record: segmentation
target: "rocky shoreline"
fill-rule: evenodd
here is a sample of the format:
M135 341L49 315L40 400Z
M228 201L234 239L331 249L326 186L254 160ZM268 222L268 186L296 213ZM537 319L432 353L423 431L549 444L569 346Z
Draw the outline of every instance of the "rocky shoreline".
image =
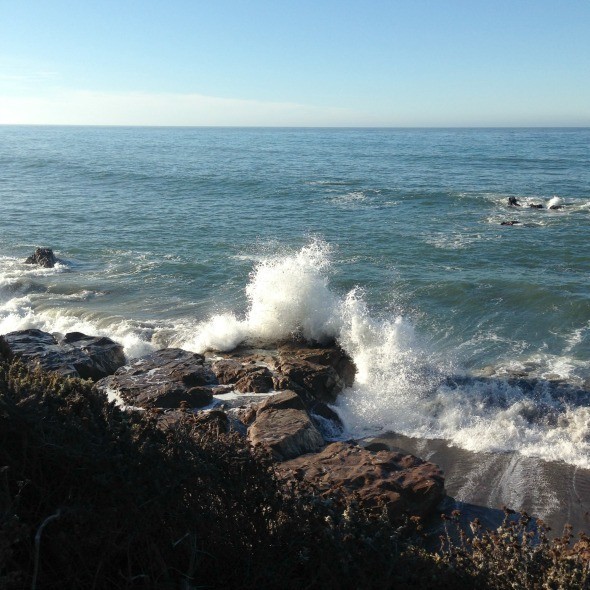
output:
M438 466L407 453L390 451L385 448L365 448L356 441L342 441L343 426L337 414L329 406L343 389L353 383L356 369L353 362L337 344L320 345L297 341L282 342L269 347L241 348L228 352L202 355L179 349L163 349L127 362L120 345L108 338L88 336L80 333L57 335L31 329L0 335L0 353L9 359L18 358L30 365L66 376L92 380L98 390L129 411L147 411L155 413L162 429L174 428L180 420L188 420L203 427L236 432L247 439L251 445L265 449L273 457L277 472L282 479L306 480L316 486L322 496L329 497L334 491L354 499L367 510L381 510L386 505L390 519L397 522L407 515L428 518L445 497L444 476Z

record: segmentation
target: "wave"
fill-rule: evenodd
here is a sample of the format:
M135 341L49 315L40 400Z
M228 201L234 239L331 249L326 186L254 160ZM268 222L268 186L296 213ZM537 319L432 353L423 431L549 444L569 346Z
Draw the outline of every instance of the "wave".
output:
M549 357L542 350L534 360L535 371L518 376L517 365L484 373L462 369L461 346L455 350L441 349L417 330L413 322L402 311L392 315L377 315L369 308L363 290L358 287L340 295L331 286L334 250L322 240L313 240L300 250L263 255L255 261L246 289L246 311L241 315L231 311L214 315L202 323L188 318L174 322L146 323L86 310L82 307L67 311L56 305L56 296L34 285L35 272L13 262L0 260L0 333L32 326L52 332L78 331L109 336L123 344L127 355L133 358L164 346L179 346L192 351L229 350L244 342L275 342L294 336L321 343L335 339L352 357L358 369L355 384L341 395L335 407L345 422L348 436L367 436L390 430L413 438L444 439L457 446L477 452L513 451L551 461L561 461L590 469L590 396L580 384L565 381L570 371L567 353L562 357ZM571 333L568 345L576 348L589 327L585 326ZM83 305L89 293L81 288L70 297ZM562 370L565 375L549 375L548 371Z
M538 376L515 378L515 371L484 378L462 370L458 359L448 352L434 349L416 331L411 321L403 316L375 318L368 309L362 290L357 288L342 296L337 296L329 286L331 248L321 241L316 241L297 252L268 258L255 265L246 292L250 306L242 319L231 313L217 315L197 326L194 337L182 343L183 347L202 352L208 349L228 350L243 342L258 340L276 341L295 334L319 341L335 338L356 362L357 374L354 386L343 393L335 407L347 425L349 436L366 436L389 430L413 437L446 439L451 443L469 450L482 452L514 451L548 460L563 461L590 469L590 410L587 392L573 386L542 378L543 370L539 361Z

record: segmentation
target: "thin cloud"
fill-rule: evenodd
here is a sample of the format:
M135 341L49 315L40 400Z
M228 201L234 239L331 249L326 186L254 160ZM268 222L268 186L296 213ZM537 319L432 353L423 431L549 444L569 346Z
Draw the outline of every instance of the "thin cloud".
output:
M272 102L215 97L197 94L101 92L82 90L61 90L44 97L34 96L0 97L0 124L104 125L179 126L337 126L350 125L359 119L359 113L344 108L327 108L288 102Z

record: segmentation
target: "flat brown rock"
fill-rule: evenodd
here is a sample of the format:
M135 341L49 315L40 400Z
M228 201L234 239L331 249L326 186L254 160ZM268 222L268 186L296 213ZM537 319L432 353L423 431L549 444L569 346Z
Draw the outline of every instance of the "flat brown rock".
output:
M293 391L285 391L265 401L258 407L255 420L248 430L248 437L253 445L261 445L270 450L275 458L279 461L296 457L302 454L318 451L325 444L322 436L310 419L300 398Z
M294 477L310 481L317 485L323 495L328 496L336 490L347 496L354 496L365 509L378 510L380 505L384 504L388 507L390 518L397 521L404 514L427 516L445 496L443 473L439 467L411 455L405 455L391 451L372 452L352 444L337 442L329 445L320 453L304 455L282 463L279 467L280 472L285 478Z
M265 393L272 390L274 386L272 374L268 368L263 366L257 365L252 360L248 360L246 364L234 359L223 359L212 364L212 369L220 383L226 385L233 384L235 390L241 393Z

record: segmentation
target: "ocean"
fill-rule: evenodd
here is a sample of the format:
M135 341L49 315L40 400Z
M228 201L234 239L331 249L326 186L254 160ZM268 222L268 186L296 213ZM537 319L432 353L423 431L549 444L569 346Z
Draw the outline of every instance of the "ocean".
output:
M582 526L590 527L590 129L321 129L32 127L4 126L0 128L0 333L34 327L53 332L79 331L109 336L122 343L129 358L172 345L196 351L231 348L242 342L271 340L297 333L314 340L336 339L353 357L358 367L357 381L336 403L350 437L395 437L428 457L470 456L471 480L447 479L447 486L460 502L505 503L534 510L541 516L565 514ZM61 262L52 270L22 264L37 246L53 248ZM481 493L495 481L494 497ZM515 197L521 206L508 206L508 198ZM529 495L527 485L542 491Z

